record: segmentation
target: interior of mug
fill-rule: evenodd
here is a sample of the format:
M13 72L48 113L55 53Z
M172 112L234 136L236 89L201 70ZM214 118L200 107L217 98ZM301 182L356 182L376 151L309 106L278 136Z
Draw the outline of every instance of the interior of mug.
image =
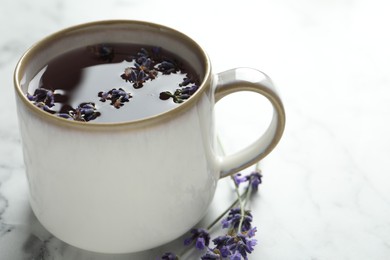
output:
M68 52L82 47L99 44L120 43L160 47L178 56L185 62L191 65L201 82L200 87L196 93L190 99L195 99L205 89L205 81L210 80L210 64L207 56L201 47L191 39L185 35L173 29L160 25L146 22L126 20L112 20L89 23L76 26L58 32L42 40L36 44L26 52L19 62L15 72L15 86L20 95L26 96L28 85L32 78L54 58Z

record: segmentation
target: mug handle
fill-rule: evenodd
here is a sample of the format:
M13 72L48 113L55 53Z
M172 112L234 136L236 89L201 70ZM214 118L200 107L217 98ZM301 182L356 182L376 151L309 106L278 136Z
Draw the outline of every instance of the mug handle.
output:
M262 72L251 68L237 68L216 74L217 81L215 89L215 101L217 102L224 97L235 92L247 91L255 92L264 96L269 100L273 107L273 116L269 126L262 136L245 148L231 155L227 155L220 158L220 178L226 177L252 165L263 158L271 152L280 140L284 130L285 124L285 113L283 104L270 78Z

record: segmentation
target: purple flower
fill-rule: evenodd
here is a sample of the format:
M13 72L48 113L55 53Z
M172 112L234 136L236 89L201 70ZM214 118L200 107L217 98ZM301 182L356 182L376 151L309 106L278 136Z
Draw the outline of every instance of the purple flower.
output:
M237 251L230 257L230 260L241 260L241 256L242 257L240 253Z
M229 244L229 249L234 257L238 257L239 255L245 259L247 259L247 254L249 254L254 251L254 247L257 243L257 240L255 239L248 238L247 236L240 234L239 234L235 237L234 244L233 242L230 246ZM238 258L236 259L240 259L242 258Z
M132 96L131 93L129 93L125 92L122 88L116 89L114 88L106 92L104 92L102 91L98 93L99 98L100 96L100 101L104 102L107 100L111 100L111 105L118 109L125 104L123 103L125 102L129 102L129 99L133 97Z
M222 228L227 228L231 226L235 226L237 222L237 228L241 217L241 209L239 208L234 208L230 210L228 215L227 218L223 219L222 222Z
M249 175L249 179L250 185L251 185L253 190L257 191L258 190L258 186L262 183L262 176L260 172L253 172Z
M164 253L161 258L161 260L177 260L178 258L175 254L168 252L166 253Z
M231 253L228 247L230 245L233 243L234 243L234 238L228 235L224 235L226 236L220 236L212 240L215 246L215 249L218 249L222 257L228 257Z
M190 96L194 94L197 90L199 87L195 85L192 86L183 88L181 91L182 96L183 95L187 95Z
M254 227L248 231L247 234L247 235L249 238L254 237L256 232L257 232L257 228L255 227Z
M164 60L157 66L157 69L164 74L169 74L177 72L179 69L177 67L174 62L170 61Z
M28 93L26 95L29 100L33 102L34 102L35 105L43 109L44 110L49 112L48 109L54 106L54 94L52 90L50 90L43 88L38 88L36 89L35 90L33 95L32 95Z
M185 101L185 100L189 98L197 91L198 87L199 86L194 85L190 87L180 88L176 89L174 93L172 95L172 93L168 91L162 92L160 94L160 99L163 100L167 100L170 98L172 98L175 103L181 103Z
M256 171L254 172L253 172L249 175L244 176L243 177L241 173L238 173L233 176L233 178L236 184L239 185L242 183L249 181L249 185L251 185L253 190L257 191L258 190L258 186L262 183L262 176L260 172Z
M236 185L240 185L240 184L245 182L248 181L248 177L246 176L242 176L242 174L240 173L238 173L234 175L233 178L236 184Z
M124 72L121 76L121 78L125 80L126 82L131 81L131 73L133 72L131 67L126 67L128 68L125 68Z
M43 102L39 102L34 104L39 108L40 108L45 111L54 114L52 113L56 113L50 109L50 107Z
M137 54L136 62L139 64L143 63L148 57L149 59L149 53L145 48L141 48L139 52Z
M96 119L99 115L100 117L101 113L97 111L97 110L94 103L90 102L86 102L82 103L75 109L72 108L68 113L70 117L69 117L64 113L59 113L58 116L68 119L72 118L73 120L87 122Z
M179 84L180 87L186 86L190 84L190 83L194 83L194 81L192 77L187 76L187 77L184 78L182 82L182 83Z
M145 83L145 81L149 79L148 75L142 70L138 71L132 70L131 74L130 75L130 80L133 84L133 87L136 89L138 89L143 87L143 83Z
M227 217L228 218L223 219L222 222L222 227L224 228L228 228L230 227L236 229L238 228L242 217L241 214L241 209L239 208L233 208L235 209L231 209ZM246 210L243 217L242 226L240 232L244 232L250 230L251 228L252 216L250 212L251 211Z
M108 92L102 92L104 91L98 93L99 98L100 96L100 101L104 102L108 99L110 99L111 94L108 90Z
M201 228L197 229L193 228L195 229L191 229L192 236L191 237L184 240L184 244L187 245L189 245L195 241L195 247L200 250L202 250L207 247L208 247L210 240L210 236L208 232L204 229Z

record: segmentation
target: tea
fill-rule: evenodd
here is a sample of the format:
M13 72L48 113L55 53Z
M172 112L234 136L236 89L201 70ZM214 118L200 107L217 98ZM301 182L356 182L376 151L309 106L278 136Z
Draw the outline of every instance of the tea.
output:
M71 120L88 122L92 120L96 122L119 122L135 120L153 116L167 111L177 106L189 98L195 93L199 86L200 80L191 66L172 53L157 47L114 43L116 44L100 44L76 49L59 56L48 63L30 82L28 88L27 98L37 106L49 113Z

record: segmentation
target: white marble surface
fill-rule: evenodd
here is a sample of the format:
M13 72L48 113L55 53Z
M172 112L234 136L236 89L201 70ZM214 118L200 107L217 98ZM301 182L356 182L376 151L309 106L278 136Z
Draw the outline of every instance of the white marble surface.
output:
M174 248L178 241L161 248L130 255L102 255L83 251L67 245L53 237L37 222L28 204L28 193L15 110L12 76L16 61L28 47L41 38L62 28L88 21L119 18L145 20L164 24L178 29L195 39L208 51L216 72L239 66L257 67L271 76L279 88L286 106L287 125L284 137L275 151L262 162L264 177L260 192L251 204L259 242L250 259L279 260L385 260L390 259L390 126L389 122L390 108L390 6L386 0L331 0L193 1L74 1L44 0L40 1L12 0L0 0L0 233L0 260L36 259L154 259L160 252ZM234 151L257 136L261 126L252 117L263 112L243 95L218 105L218 125L227 150ZM234 197L231 187L224 179L220 185L206 222ZM241 124L231 124L239 119Z

